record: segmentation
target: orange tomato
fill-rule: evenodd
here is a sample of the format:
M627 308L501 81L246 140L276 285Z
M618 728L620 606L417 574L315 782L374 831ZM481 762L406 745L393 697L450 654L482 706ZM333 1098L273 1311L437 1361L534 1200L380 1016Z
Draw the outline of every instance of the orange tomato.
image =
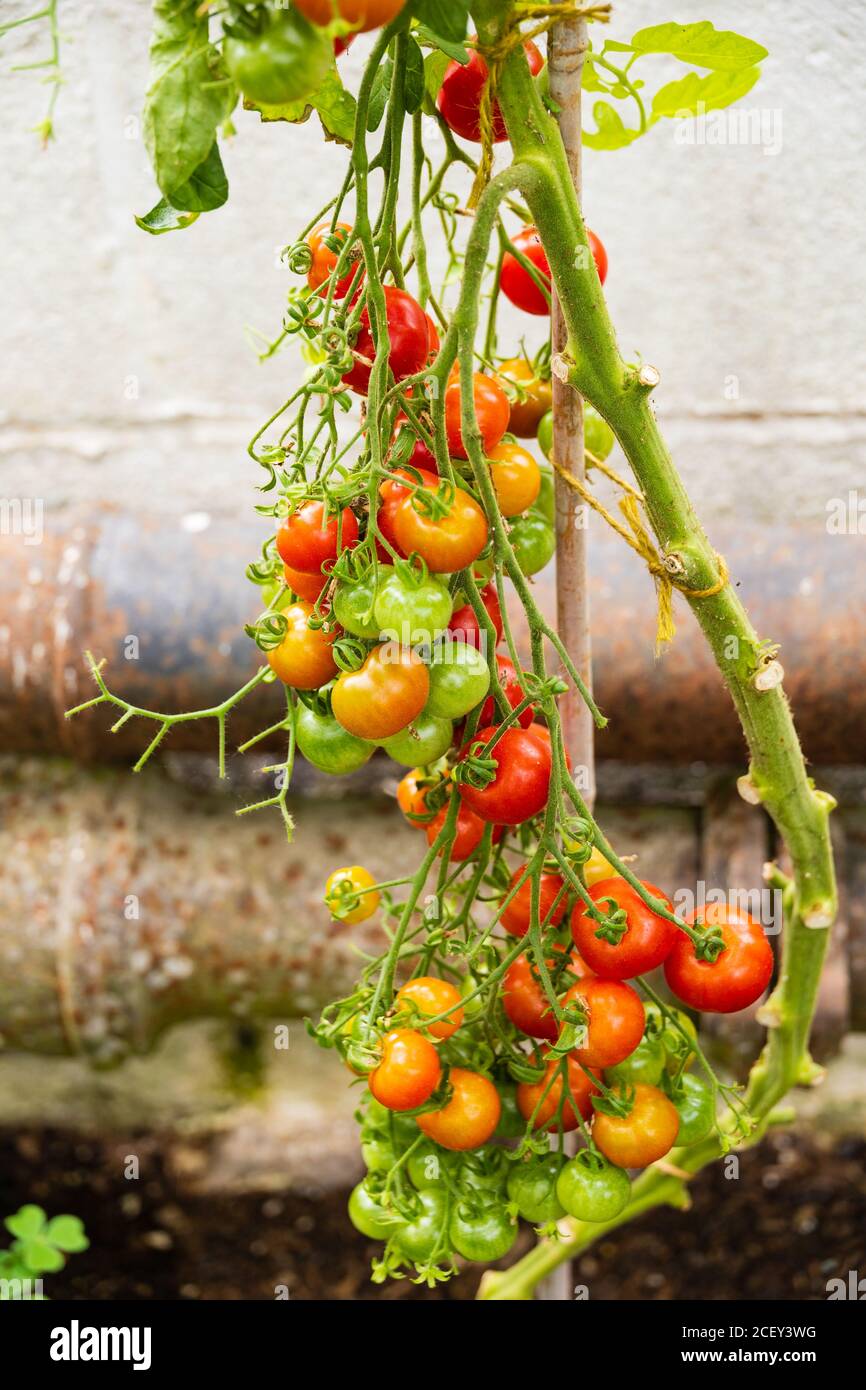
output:
M501 385L493 378L476 372L473 377L473 392L477 422L481 433L483 450L487 455L499 443L508 428L510 415L510 404L507 396ZM468 457L462 437L462 394L459 375L456 367L450 376L445 393L445 406L446 428L449 453L454 457L464 459Z
M438 1085L441 1075L441 1065L435 1046L415 1030L398 1029L387 1033L382 1042L382 1059L369 1078L369 1089L377 1101L388 1109L398 1111L414 1109L426 1101Z
M417 552L425 562L431 573L453 573L471 565L485 548L488 538L488 525L484 512L472 496L460 489L455 489L444 516L431 516L424 509L424 501L437 489L425 487L416 493L406 495L394 512L393 526L398 545L405 555Z
M501 1111L501 1103L496 1087L484 1075L453 1066L448 1077L453 1090L452 1098L441 1110L427 1112L417 1117L418 1126L427 1137L451 1151L464 1151L478 1148L491 1138L499 1122Z
M311 574L294 569L284 564L284 577L292 592L300 598L311 604L315 604L325 586L329 582L326 576Z
M307 274L307 281L310 288L316 290L328 281L339 259L339 251L333 251L326 240L339 240L341 249L353 229L348 223L337 223L332 232L330 222L324 222L307 237L307 243L313 258L312 264ZM356 266L352 263L347 272L336 284L334 293L336 298L342 298L347 294L355 279Z
M514 517L527 510L537 499L541 486L541 471L538 464L531 454L520 445L503 441L488 452L489 467L500 510L505 517Z
M556 1077L543 1100L541 1098L559 1064L554 1061L547 1064L545 1076L542 1081L535 1083L521 1082L517 1088L516 1097L518 1108L525 1121L529 1121L537 1105L541 1102L533 1124L534 1129L556 1129L560 1126L565 1133L575 1129L579 1126L579 1115L586 1122L592 1115L591 1095L600 1090L586 1075L576 1061L570 1056L567 1063L568 1085L569 1094L563 1102L561 1115L558 1126L557 1117L563 1092L563 1079L561 1074ZM578 1108L575 1114L574 1103Z
M461 1002L460 992L453 984L434 977L425 976L416 978L401 987L397 994L395 1004L398 1009L401 1005L414 1004L420 1014L432 1017L451 1009L455 1009L448 1017L428 1026L429 1034L438 1039L446 1039L456 1032L463 1020L463 1007L453 1008Z
M552 385L550 380L538 376L531 363L524 358L512 358L501 363L496 374L514 389L514 397L510 403L509 432L521 438L535 438L540 420L552 407Z
M404 7L406 0L295 0L295 8L309 20L317 25L326 26L338 17L357 28L361 32L366 32L386 25L399 14Z
M392 643L384 643L371 651L361 667L355 671L341 673L335 684L331 698L332 714L342 726L357 737L378 741L392 736L407 726L423 709L429 695L429 675L427 667L415 652Z
M308 621L313 611L312 605L305 601L299 601L281 611L288 625L281 644L267 654L268 662L280 680L289 687L305 690L317 689L332 680L338 670L331 649L337 633L309 627Z
M622 1168L642 1168L662 1158L675 1144L679 1128L679 1115L672 1101L657 1087L638 1083L634 1088L634 1099L632 1108L626 1116L614 1116L599 1112L596 1116L593 1128L593 1138L600 1151L615 1165Z

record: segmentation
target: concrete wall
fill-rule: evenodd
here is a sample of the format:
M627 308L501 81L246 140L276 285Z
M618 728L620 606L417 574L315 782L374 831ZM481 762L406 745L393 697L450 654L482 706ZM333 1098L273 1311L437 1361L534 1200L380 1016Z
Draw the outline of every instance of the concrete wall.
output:
M226 512L247 505L257 470L245 458L246 437L288 392L298 368L292 351L260 367L244 341L245 324L270 332L278 325L288 274L275 255L328 196L344 168L345 150L322 142L317 125L261 128L255 116L239 113L237 136L224 153L233 193L229 205L183 233L151 239L131 220L156 200L137 119L146 78L147 0L60 0L65 84L56 110L57 140L43 153L31 129L45 110L46 90L35 74L6 75L10 63L42 57L47 34L24 28L3 41L0 116L5 196L0 365L0 462L5 496L42 496L52 505L88 497L180 511ZM667 123L628 151L587 155L585 211L610 253L609 298L625 352L642 354L662 369L658 406L688 484L706 518L747 509L761 517L823 518L827 500L862 480L866 433L862 317L866 272L860 138L866 13L859 0L822 7L800 1L680 0L674 10L657 0L621 0L611 33L621 35L674 14L682 22L708 17L760 39L771 52L762 81L744 104L781 123L782 149L771 154L760 144L720 146L680 144ZM359 41L344 64L349 80L356 81L367 42ZM520 315L519 328L531 344L540 325ZM25 0L11 0L3 16L26 13Z

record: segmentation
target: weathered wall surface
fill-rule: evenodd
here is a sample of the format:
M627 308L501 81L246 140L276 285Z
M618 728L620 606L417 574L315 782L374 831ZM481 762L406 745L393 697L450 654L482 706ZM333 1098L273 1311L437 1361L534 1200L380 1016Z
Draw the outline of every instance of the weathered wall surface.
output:
M260 129L253 115L238 115L238 134L225 153L233 193L229 205L183 234L149 239L131 220L156 200L137 121L146 74L148 0L61 0L65 84L57 110L57 141L43 153L31 128L42 116L47 93L34 74L1 76L0 131L7 191L0 333L0 457L4 496L39 496L51 505L91 497L175 511L227 512L246 505L254 479L243 449L250 432L287 393L298 367L291 353L260 367L244 341L245 324L270 332L278 325L287 275L275 253L328 196L344 165L345 151L321 142L317 125ZM626 352L641 352L662 369L658 405L688 483L707 516L749 509L762 517L824 518L827 499L858 485L866 453L865 353L861 311L866 285L864 194L860 174L861 74L866 51L866 14L858 0L843 0L829 8L769 0L758 8L744 0L682 0L675 12L681 22L707 17L760 39L771 52L762 81L744 104L763 121L764 139L747 144L685 144L668 123L628 151L587 156L586 212L610 249L609 298ZM671 13L656 0L622 0L612 32L622 35ZM3 41L3 67L43 56L46 34L21 30ZM356 76L366 45L359 40L345 64ZM530 343L539 324L520 317ZM9 14L25 13L24 0L11 0Z

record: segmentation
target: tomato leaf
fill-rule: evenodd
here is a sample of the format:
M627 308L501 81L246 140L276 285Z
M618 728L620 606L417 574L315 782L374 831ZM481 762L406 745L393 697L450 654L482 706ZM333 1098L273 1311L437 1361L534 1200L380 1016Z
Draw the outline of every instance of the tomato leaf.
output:
M236 88L225 78L218 50L209 42L207 14L198 17L198 7L185 0L154 0L150 60L150 81L143 112L143 135L161 192L171 201L174 192L190 184L198 170L211 156L217 130L233 109L237 98Z
M693 72L661 88L654 96L652 106L653 119L661 117L674 118L684 118L705 111L727 107L748 93L760 77L760 69L756 67L736 72L717 71L702 77Z
M179 211L199 214L203 212L215 210L227 201L229 189L217 142L215 140L207 157L197 168L187 182L173 191L171 195L172 205Z
M354 134L356 114L356 102L354 97L343 85L335 67L326 77L313 97L279 105L258 104L246 98L243 103L244 109L258 111L262 122L281 121L298 124L307 121L314 110L319 116L326 138L351 146Z
M135 222L143 230L153 235L158 235L177 230L181 230L190 226L197 220L198 213L178 210L164 197L145 216L135 216Z
M633 51L644 54L668 54L696 66L721 71L735 72L750 68L768 56L767 51L758 43L732 31L718 31L709 20L686 25L682 25L672 22L643 29L633 36L631 44Z
M388 99L393 69L393 62L390 58L386 58L378 69L373 80L369 100L366 127L368 132L372 133L377 129L383 118Z
M426 56L424 63L425 97L424 107L427 114L434 115L436 99L440 90L445 71L451 61L444 52L436 50Z
M598 101L593 105L593 114L597 127L596 132L583 132L583 141L590 148L604 150L612 150L626 147L641 136L642 132L625 126L619 113L608 102Z
M404 108L408 114L413 114L419 110L424 99L425 87L424 59L420 47L410 34L407 42L405 70L403 76L403 100Z
M438 46L443 46L441 40L459 46L466 35L469 16L469 7L468 0L414 0L412 15L428 33L432 31L431 37ZM430 41L423 39L419 37L419 42ZM449 51L443 47L443 51Z

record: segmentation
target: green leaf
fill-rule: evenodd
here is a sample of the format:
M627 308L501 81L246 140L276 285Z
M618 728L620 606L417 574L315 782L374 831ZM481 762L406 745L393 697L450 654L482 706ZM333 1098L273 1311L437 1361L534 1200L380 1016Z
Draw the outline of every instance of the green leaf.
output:
M393 62L390 58L386 58L376 72L372 85L370 93L366 126L368 132L372 133L377 129L383 118L388 100L393 69Z
M424 59L420 48L414 38L409 36L407 41L406 62L403 78L403 96L404 108L408 114L413 114L420 109L425 93Z
M693 72L661 88L654 96L652 106L652 117L682 118L706 111L727 107L748 93L760 77L760 68L752 68L737 72L717 72L702 76Z
M326 137L351 147L353 141L356 115L356 102L354 97L344 86L335 68L329 72L314 96L290 103L275 105L256 104L248 99L243 100L244 109L257 111L263 122L282 121L299 124L305 122L315 109L320 119Z
M35 1236L43 1230L46 1220L46 1215L43 1209L37 1205L28 1204L23 1206L13 1215L5 1219L5 1227L14 1236L23 1240L27 1240Z
M237 89L225 79L218 50L209 43L207 14L197 17L199 7L190 0L153 0L153 29L150 48L150 84L144 101L143 134L161 192L171 201L174 191L187 186L210 155L218 128L236 105Z
M163 198L145 216L135 216L135 222L143 230L153 235L159 235L176 230L181 230L190 226L197 220L198 213L194 213L177 210L167 199Z
M411 13L420 24L445 40L458 44L466 35L469 16L469 0L414 0Z
M69 1253L75 1253L88 1249L90 1243L85 1233L83 1224L80 1218L67 1214L63 1214L54 1218L49 1222L44 1236L60 1250Z
M641 136L641 131L626 127L617 111L605 101L597 101L593 107L593 114L597 127L597 132L583 132L583 142L590 148L604 150L612 150L626 147Z
M438 49L433 53L428 53L424 61L424 92L425 96L424 107L428 115L432 115L436 106L436 102L446 69L451 60L446 53L441 53Z
M225 204L228 198L229 188L217 142L214 141L208 156L194 172L188 182L171 193L172 204L178 211L185 212L200 213L213 210Z
M419 26L415 31L415 36L419 44L432 47L437 51L446 55L449 60L454 60L465 66L470 62L470 53L463 43L446 40L439 34L432 31L425 26Z
M38 1236L21 1243L20 1254L23 1261L28 1270L34 1273L56 1272L64 1267L65 1261L64 1255L47 1239Z
M674 22L645 28L632 37L632 48L639 53L664 53L700 67L732 72L750 68L767 57L767 50L754 41L730 31L718 31L710 21L681 25Z

